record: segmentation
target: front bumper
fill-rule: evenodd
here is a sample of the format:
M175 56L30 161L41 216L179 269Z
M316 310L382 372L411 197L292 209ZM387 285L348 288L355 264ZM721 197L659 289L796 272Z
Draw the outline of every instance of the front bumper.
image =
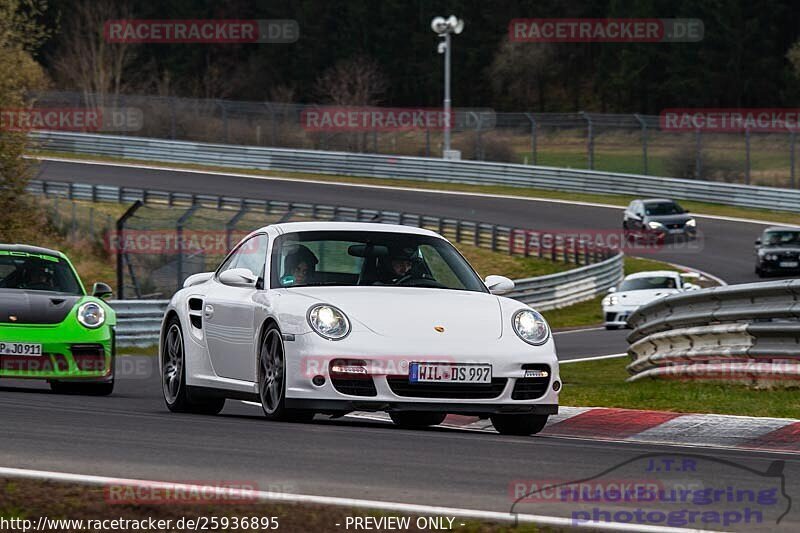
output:
M0 377L5 378L108 381L113 378L113 360L115 348L113 326L104 326L95 330L83 330L80 336L75 335L73 326L60 325L0 325L0 341L18 343L36 343L42 345L42 356L20 356L0 355Z
M552 338L541 346L529 346L518 339L505 337L482 345L405 340L401 343L372 342L374 337L357 340L355 335L341 341L323 341L314 333L295 335L294 341L283 342L286 352L287 406L325 412L339 412L356 410L375 411L431 411L479 415L503 412L551 414L557 412L558 396L562 384ZM460 364L492 364L492 383L483 385L444 383L409 383L408 366L410 362L442 362ZM368 374L352 375L332 372L332 361L364 362ZM403 346L404 355L396 355L398 343Z
M623 306L617 305L615 306L611 306L603 307L604 324L607 326L618 327L627 327L627 319L639 306Z
M771 260L761 259L758 263L758 267L762 273L769 274L775 274L779 273L784 274L791 274L800 272L800 259L790 258L792 259L786 259L782 258L777 260ZM795 266L781 266L781 262L784 265L797 265Z

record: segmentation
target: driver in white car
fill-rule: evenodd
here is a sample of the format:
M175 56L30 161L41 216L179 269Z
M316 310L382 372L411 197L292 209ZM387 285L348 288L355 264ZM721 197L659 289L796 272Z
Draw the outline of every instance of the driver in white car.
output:
M387 283L396 283L412 273L414 253L414 249L408 248L392 247L389 251L389 271L384 282Z
M314 282L316 277L316 266L319 261L313 252L304 246L299 245L296 250L286 256L284 260L284 274L293 277L292 285L305 285Z

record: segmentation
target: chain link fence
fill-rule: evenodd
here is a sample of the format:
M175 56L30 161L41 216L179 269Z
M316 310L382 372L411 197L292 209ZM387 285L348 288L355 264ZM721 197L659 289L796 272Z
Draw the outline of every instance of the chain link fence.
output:
M490 109L456 109L452 118L453 130L452 148L460 151L464 159L527 164L782 187L797 188L796 163L796 131L788 129L784 132L709 133L700 130L679 132L662 130L658 116L630 114L564 113L497 113ZM134 125L126 124L114 133L157 138L259 146L437 157L442 155L443 132L437 123L417 123L411 127L392 127L387 123L373 124L372 129L362 124L334 123L321 128L312 118L333 108L327 106L131 95L103 96L71 92L44 92L35 94L36 108L77 108L97 105L98 100L108 109L134 109L141 122ZM383 120L403 111L389 108L370 108ZM429 109L405 111L428 113L439 112Z

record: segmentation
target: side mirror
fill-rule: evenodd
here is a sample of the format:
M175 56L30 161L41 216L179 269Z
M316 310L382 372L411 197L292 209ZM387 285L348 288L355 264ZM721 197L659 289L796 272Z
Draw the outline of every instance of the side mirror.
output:
M684 208L683 213L686 214L690 213L690 210L686 209L685 210Z
M113 293L112 289L107 283L97 282L93 284L92 292L92 296L102 299L110 298Z
M756 246L760 246L762 243L761 239L759 238L757 239L756 239L754 243Z
M698 285L690 283L686 283L685 285L684 283L684 290L686 291L690 291L699 290L701 287Z
M219 281L224 284L239 287L255 287L258 278L247 268L235 268L233 269L223 271L219 276Z
M608 295L609 294L616 292L616 287L610 287L607 291Z
M509 292L513 290L515 286L514 282L507 277L496 275L490 275L485 278L485 284L492 294L501 295Z

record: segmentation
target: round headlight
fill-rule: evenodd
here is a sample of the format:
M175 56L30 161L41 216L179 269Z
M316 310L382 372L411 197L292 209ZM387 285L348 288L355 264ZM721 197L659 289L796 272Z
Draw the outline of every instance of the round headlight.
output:
M691 227L695 227L696 225L696 221L693 217L692 219L690 219L684 224L687 226Z
M342 339L348 335L350 331L350 325L349 321L344 313L336 307L325 304L318 304L310 308L308 312L308 323L315 332L324 338L331 340L338 340Z
M655 221L651 221L647 224L649 228L654 229L658 229L664 227L662 223Z
M547 341L550 333L549 328L544 318L538 312L528 309L518 310L513 316L512 321L513 329L522 340L530 344L536 345L540 345Z
M102 306L94 302L87 302L78 307L77 317L78 321L85 327L92 329L98 328L104 324L105 320L105 312Z
M613 306L617 305L618 301L618 300L617 296L613 295L609 295L604 298L601 303L604 306Z

